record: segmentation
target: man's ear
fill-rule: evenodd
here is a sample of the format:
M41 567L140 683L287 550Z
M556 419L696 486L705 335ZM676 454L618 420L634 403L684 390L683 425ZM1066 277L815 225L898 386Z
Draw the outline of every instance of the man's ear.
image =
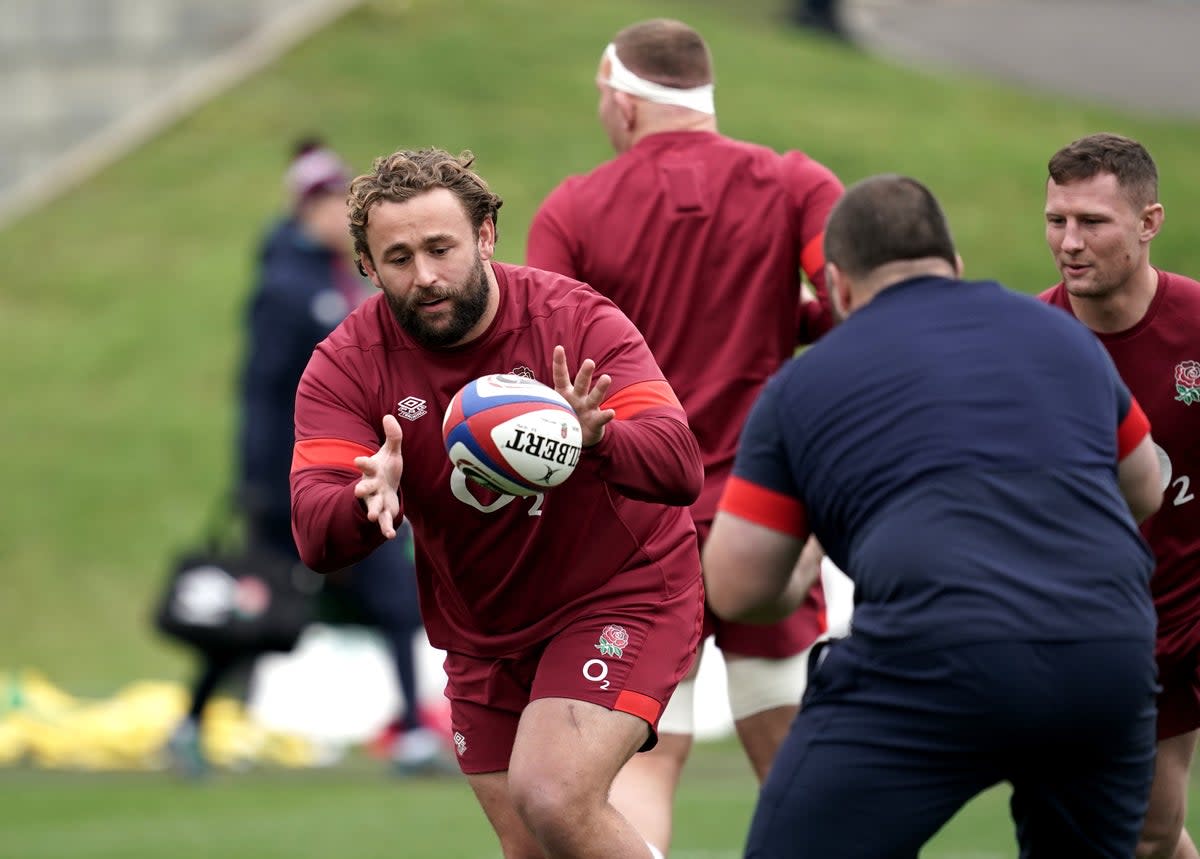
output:
M841 269L834 264L827 261L825 265L825 279L831 302L834 316L837 321L843 321L853 309L849 280Z
M357 262L357 266L360 273L369 279L376 288L382 288L379 280L378 275L368 254L360 254Z
M622 120L623 128L626 132L632 131L636 125L638 108L638 99L630 94L620 91L614 91L614 100Z
M1143 209L1140 225L1140 237L1142 241L1148 242L1154 239L1161 229L1165 219L1165 210L1161 203L1155 203L1147 206Z
M480 256L483 261L491 260L494 255L497 234L494 219L488 216L481 225L478 232L477 245Z

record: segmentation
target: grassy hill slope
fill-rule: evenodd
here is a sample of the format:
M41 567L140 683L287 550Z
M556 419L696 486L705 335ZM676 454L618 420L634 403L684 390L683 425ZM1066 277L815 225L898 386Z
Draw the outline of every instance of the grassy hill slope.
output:
M584 6L541 0L374 0L289 54L283 61L202 109L75 191L0 233L0 363L4 368L0 520L0 667L37 666L76 692L103 692L134 676L181 676L181 655L157 643L144 620L171 551L196 538L229 479L233 380L240 354L240 319L257 231L281 204L280 177L291 138L319 130L359 168L394 148L430 145L475 150L480 171L507 200L500 221L500 259L520 262L528 220L543 195L566 173L583 171L611 155L595 119L594 69L605 40L621 25L652 15L683 16L708 36L717 60L721 130L781 149L799 147L831 166L848 182L879 171L910 172L929 183L947 207L971 276L997 277L1017 288L1034 291L1055 279L1040 227L1045 161L1056 147L1091 130L1117 130L1143 139L1159 161L1168 220L1154 257L1160 265L1200 274L1200 247L1188 241L1184 204L1200 198L1196 125L1151 122L992 85L913 72L782 28L770 6L622 0Z

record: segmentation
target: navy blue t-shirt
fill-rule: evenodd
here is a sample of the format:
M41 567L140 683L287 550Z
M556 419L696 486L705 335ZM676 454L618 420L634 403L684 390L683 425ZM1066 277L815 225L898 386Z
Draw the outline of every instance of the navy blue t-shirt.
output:
M856 583L853 634L873 642L918 647L1003 639L1036 640L1154 638L1155 619L1147 584L1154 565L1117 483L1118 428L1133 409L1130 395L1095 336L1066 314L996 284L924 277L888 287L812 348L782 368L764 389L743 431L730 494L748 485L766 490L760 497L797 501L829 556Z

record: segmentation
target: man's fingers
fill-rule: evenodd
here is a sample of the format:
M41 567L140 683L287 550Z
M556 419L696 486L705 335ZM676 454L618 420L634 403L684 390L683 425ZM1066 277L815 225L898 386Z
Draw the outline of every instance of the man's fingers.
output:
M396 536L395 522L399 511L399 505L393 502L392 498L382 491L378 480L362 480L355 487L355 496L365 501L367 519L378 524L382 534L389 540Z
M593 359L588 358L583 361L573 380L570 375L564 347L560 345L554 348L553 365L554 386L560 393L573 398L572 404L578 408L582 407L587 408L602 402L611 384L611 377L603 375L594 380L596 365Z
M378 521L380 506L380 501L378 495L372 490L368 489L366 494L362 496L365 503L367 520L374 522Z
M587 395L592 382L592 377L595 367L595 362L590 358L583 361L577 374L574 383L576 396L583 397Z
M565 348L560 345L556 345L553 352L552 367L552 371L554 386L556 390L562 391L570 385L570 379L566 361Z
M383 417L383 427L385 435L385 440L384 447L386 447L389 453L397 453L400 451L403 434L402 429L396 417L389 413Z
M609 375L603 373L596 381L590 393L593 403L598 407L605 399L612 381Z

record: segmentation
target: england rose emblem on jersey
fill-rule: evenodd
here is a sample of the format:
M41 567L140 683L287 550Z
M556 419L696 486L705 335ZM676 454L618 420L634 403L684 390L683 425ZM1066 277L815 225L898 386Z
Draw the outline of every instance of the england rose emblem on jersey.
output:
M629 644L628 632L622 627L617 625L607 625L602 630L599 641L594 647L600 651L601 655L622 658L624 648Z
M1175 382L1177 393L1176 400L1188 405L1200 401L1200 362L1193 360L1186 360L1177 365L1175 369Z

